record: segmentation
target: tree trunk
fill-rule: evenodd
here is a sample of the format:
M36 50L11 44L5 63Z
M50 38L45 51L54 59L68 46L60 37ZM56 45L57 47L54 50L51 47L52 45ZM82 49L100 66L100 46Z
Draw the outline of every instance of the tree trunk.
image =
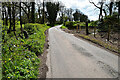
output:
M35 2L32 2L32 8L31 15L32 23L35 23Z
M30 19L30 8L28 8L28 15L27 15L29 23L31 22Z
M16 31L15 26L15 8L14 3L15 5L14 1L12 6L12 10L13 22L13 31Z
M44 24L44 12L45 14L44 9L44 0L43 1L43 11L42 20L42 24Z
M86 35L90 34L89 33L88 28L88 22L86 22Z
M20 8L20 14L19 12L20 16L20 21L21 31L22 34L23 30L22 25L21 14L21 2L19 3L20 5L19 10Z
M4 24L4 3L2 3L2 14L3 26Z
M8 17L6 9L5 10L5 25L8 26L8 22L6 21L8 21Z
M112 2L110 3L109 12L110 17L112 15L112 11L113 5L115 3Z
M11 6L9 2L8 9L9 21L10 25L8 31L9 34L11 31L11 26L12 26L11 22L12 24L11 19Z
M38 22L40 22L41 17L40 16L40 7L38 7L38 8L39 20Z
M96 24L94 27L94 36L96 39Z
M108 28L108 36L107 41L111 40L110 39L110 35L111 29L111 25L109 25Z
M13 22L13 28L14 34L17 40L18 40L17 36L15 32L16 31L15 26L15 3L13 1L12 10Z
M102 7L103 9L103 4L101 4L100 10L99 19L100 21L103 16L102 15L102 9L103 11Z

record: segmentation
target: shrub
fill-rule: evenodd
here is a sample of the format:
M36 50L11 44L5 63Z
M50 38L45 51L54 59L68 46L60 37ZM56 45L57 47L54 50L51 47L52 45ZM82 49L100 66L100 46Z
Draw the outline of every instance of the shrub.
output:
M68 27L64 26L61 26L61 29L66 29Z
M67 21L69 22L65 22L65 26L69 29L73 29L76 28L72 26L76 23L72 21Z
M40 28L43 27L39 24L36 24L28 23L24 25L24 28L30 35L34 33Z

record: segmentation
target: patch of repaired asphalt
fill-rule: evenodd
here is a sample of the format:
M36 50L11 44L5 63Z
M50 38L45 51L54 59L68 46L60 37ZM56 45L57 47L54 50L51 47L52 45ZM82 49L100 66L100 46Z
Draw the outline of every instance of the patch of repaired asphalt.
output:
M105 71L110 75L114 77L118 77L119 73L113 69L113 68L101 61L98 61L97 64Z
M91 54L85 49L81 47L74 44L71 45L75 48L73 49L75 49L81 53L82 54L88 57L92 57L94 55Z

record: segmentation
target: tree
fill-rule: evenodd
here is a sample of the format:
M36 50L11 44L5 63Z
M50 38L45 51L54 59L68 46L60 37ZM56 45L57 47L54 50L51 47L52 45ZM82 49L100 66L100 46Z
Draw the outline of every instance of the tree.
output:
M45 10L45 5L44 0L43 1L43 8L42 19L42 24L44 24L44 20Z
M88 16L84 14L77 9L76 8L76 12L73 14L75 22L76 21L84 22L88 21Z
M20 8L19 6L20 14L19 12L20 16L20 22L21 30L21 34L23 31L22 24L21 13L21 1L19 4Z
M56 20L57 14L60 9L60 7L59 2L46 2L46 7L48 15L48 19L52 27L54 25Z
M63 23L64 25L65 17L65 7L63 3L61 1L60 6L60 10L59 14L61 14L60 17L60 23Z
M31 16L32 21L30 22L35 23L35 2L31 2L32 5Z
M38 15L36 16L39 16L37 20L38 24L39 23L43 22L41 20L42 8L41 10L42 4L40 1L41 0L38 0L37 4L38 8Z
M73 14L74 18L75 21L79 21L80 19L80 14L77 9L76 12Z
M71 20L72 22L72 17L71 17L74 10L71 8L70 9L66 9L65 12L70 22Z
M4 24L4 15L5 9L5 5L6 4L2 3L2 14L3 26Z
M10 25L8 30L7 33L10 33L11 31L12 24L11 19L11 4L12 3L8 2L8 12Z
M93 2L89 0L90 3L94 5L94 6L100 10L99 19L100 20L102 20L103 16L102 11L104 11L104 14L107 15L106 11L103 7L104 2L102 1L104 0L102 0L99 2L100 6L101 7L98 6Z
M88 21L88 16L84 14L81 14L80 16L80 20L81 22L85 22Z

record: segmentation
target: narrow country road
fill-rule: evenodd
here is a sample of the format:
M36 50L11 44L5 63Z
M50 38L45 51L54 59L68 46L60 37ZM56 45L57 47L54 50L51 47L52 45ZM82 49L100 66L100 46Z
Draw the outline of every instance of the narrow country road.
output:
M61 24L60 26L53 27L49 29L49 46L47 62L47 67L48 65L49 70L47 73L47 78L114 78L118 77L118 56L115 55L105 50L95 46L81 39L77 38L71 34L67 33L66 33L60 29Z

